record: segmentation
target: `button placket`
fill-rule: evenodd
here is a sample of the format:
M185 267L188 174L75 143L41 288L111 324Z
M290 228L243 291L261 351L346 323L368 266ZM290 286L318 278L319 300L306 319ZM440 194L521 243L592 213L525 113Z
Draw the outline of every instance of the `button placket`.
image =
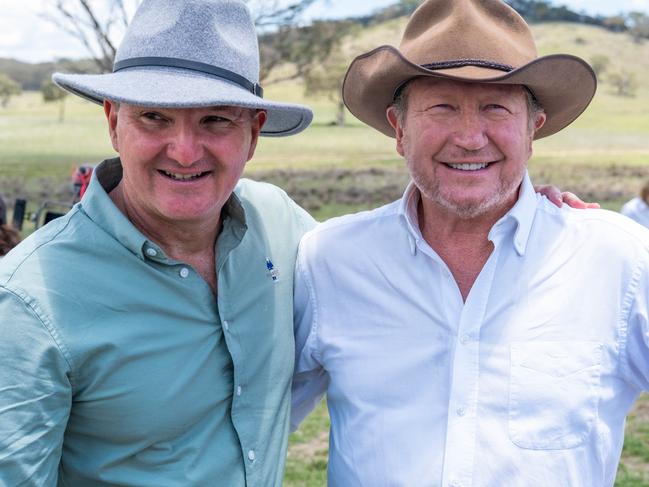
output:
M450 409L456 413L448 415L447 432L448 440L445 447L444 474L443 485L471 485L475 450L476 430L478 425L477 410L480 364L480 348L479 343L480 329L484 319L498 259L499 247L495 248L477 279L460 315L457 331L457 345L453 362L454 375L451 384Z

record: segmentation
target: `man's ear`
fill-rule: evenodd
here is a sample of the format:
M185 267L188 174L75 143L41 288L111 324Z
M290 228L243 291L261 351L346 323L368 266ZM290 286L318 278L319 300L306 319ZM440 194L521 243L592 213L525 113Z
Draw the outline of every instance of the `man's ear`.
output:
M544 125L547 119L547 115L542 111L541 111L534 114L535 119L534 120L534 125L533 130L530 134L529 137L528 154L528 158L532 156L533 152L533 142L534 136L538 130L540 130Z
M118 107L117 105L107 100L104 100L103 105L105 115L107 119L110 139L111 139L111 143L115 151L119 153L119 147L117 133L116 129L117 125Z
M391 106L386 109L386 116L388 121L395 131L396 143L396 149L398 153L402 156L404 156L403 146L402 142L403 138L403 125L394 107Z
M265 110L257 110L252 119L251 124L251 141L247 161L250 161L254 154L259 136L261 130L267 119L267 114Z
M536 116L534 130L536 132L541 129L544 125L547 119L547 116L545 112L542 111L536 114Z

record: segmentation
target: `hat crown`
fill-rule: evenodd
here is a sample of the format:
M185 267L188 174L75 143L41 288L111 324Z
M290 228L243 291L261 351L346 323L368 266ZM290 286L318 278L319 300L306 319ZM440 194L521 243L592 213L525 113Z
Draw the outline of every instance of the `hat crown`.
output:
M254 23L245 4L238 0L144 0L137 11L116 54L115 62L144 57L166 57L207 64L231 71L244 77L252 83L259 82L259 51Z
M537 51L531 31L526 23L516 11L502 1L484 0L427 0L415 11L408 23L400 45L400 50L405 57L415 64L424 65L463 60L484 61L514 68L524 65L537 58Z

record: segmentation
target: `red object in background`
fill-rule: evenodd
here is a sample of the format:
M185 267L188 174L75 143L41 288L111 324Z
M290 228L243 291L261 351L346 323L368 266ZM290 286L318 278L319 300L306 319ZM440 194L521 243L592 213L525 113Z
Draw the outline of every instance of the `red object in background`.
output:
M76 168L73 172L72 177L72 181L75 191L77 199L80 200L83 196L86 190L91 178L93 170L93 166L87 165L83 165Z

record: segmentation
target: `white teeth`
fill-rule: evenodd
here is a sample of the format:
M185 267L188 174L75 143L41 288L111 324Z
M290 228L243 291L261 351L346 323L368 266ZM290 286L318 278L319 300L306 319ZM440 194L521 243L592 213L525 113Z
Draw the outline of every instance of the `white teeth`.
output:
M487 167L489 163L472 163L470 164L447 164L450 168L457 169L467 171L472 171L482 169Z
M203 175L205 173L185 174L180 174L163 171L165 175L173 179L180 180L188 180L197 178Z

